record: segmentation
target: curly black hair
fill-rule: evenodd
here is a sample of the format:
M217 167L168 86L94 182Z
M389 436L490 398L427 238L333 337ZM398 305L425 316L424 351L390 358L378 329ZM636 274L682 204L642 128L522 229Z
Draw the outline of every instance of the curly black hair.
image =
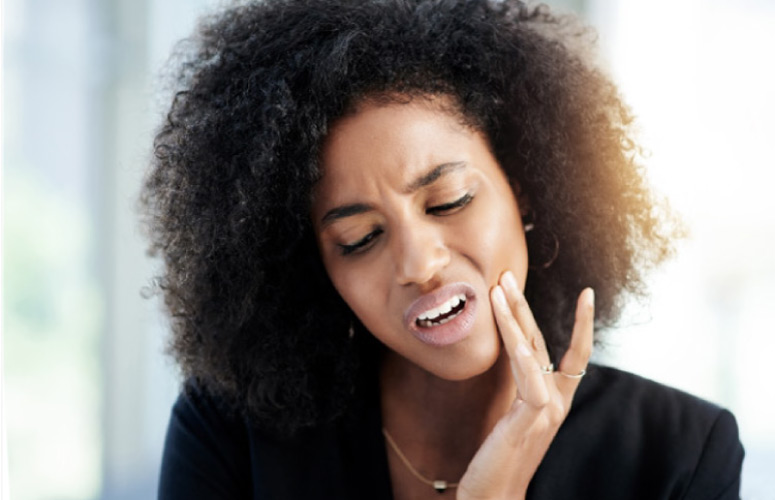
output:
M319 153L333 123L354 110L365 98L390 100L442 95L452 100L460 119L485 133L506 175L527 194L536 228L527 235L530 266L525 293L556 362L568 346L578 292L588 285L596 290L596 327L609 327L617 320L626 295L643 295L644 272L671 254L672 217L646 184L631 131L632 116L612 83L577 46L591 37L576 21L515 0L264 0L233 6L203 20L176 58L175 94L164 122L155 137L153 161L140 198L154 254L162 254L166 268L159 282L172 320L171 350L186 377L193 378L264 428L283 435L330 421L347 411L364 368L378 365L380 349L365 331L350 337L350 324L363 329L331 284L321 263L310 220L310 192L321 175Z

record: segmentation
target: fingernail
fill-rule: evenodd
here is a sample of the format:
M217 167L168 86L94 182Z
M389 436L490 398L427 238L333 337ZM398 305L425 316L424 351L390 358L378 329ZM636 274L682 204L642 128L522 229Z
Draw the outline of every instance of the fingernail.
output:
M501 305L503 306L507 306L507 304L505 296L503 291L501 287L496 285L494 288L493 292L493 296L496 301L497 302Z
M511 292L515 293L519 293L518 285L514 276L511 271L507 271L503 276L503 281L504 285L508 287Z
M519 342L517 350L520 355L527 357L531 355L531 353L528 347L525 342Z
M589 287L590 292L587 295L587 303L588 307L594 307L595 298L595 294L594 289L590 288Z

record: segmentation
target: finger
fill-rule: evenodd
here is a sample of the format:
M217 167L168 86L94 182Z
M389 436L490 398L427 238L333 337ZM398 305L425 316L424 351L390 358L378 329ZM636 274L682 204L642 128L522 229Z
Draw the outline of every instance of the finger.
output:
M541 407L545 406L549 400L549 392L546 384L549 377L542 369L538 359L534 356L522 333L519 325L514 317L500 286L495 286L491 294L494 306L495 317L498 328L504 341L504 347L509 355L512 372L516 381L520 398L534 406Z
M532 406L538 408L542 408L548 404L550 400L549 388L546 382L551 381L552 374L545 373L541 367L538 360L525 342L520 342L517 347L515 367L518 375L517 380L517 384L519 392L523 400Z
M504 346L510 359L514 362L517 346L520 341L525 342L524 336L509 306L504 292L501 286L497 285L491 290L491 299L493 306L493 311L499 331L504 343Z
M561 393L567 397L571 396L580 382L580 378L570 378L562 374L577 375L587 368L592 349L594 329L594 290L587 287L580 295L577 304L574 326L570 345L560 364L560 373L555 374L555 382Z
M527 341L536 353L539 361L545 364L549 363L550 359L543 336L537 324L527 301L518 286L515 277L511 271L507 271L501 277L500 281L506 295L508 301L518 323Z

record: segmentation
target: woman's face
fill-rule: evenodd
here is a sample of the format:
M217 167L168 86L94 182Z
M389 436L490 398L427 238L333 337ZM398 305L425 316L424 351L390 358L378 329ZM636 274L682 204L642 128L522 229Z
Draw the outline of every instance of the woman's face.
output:
M482 373L494 365L501 347L489 300L489 291L504 270L512 270L523 288L529 261L517 199L482 134L462 125L450 112L445 98L414 99L408 104L362 103L357 112L338 121L331 130L322 152L323 177L313 192L312 215L322 258L332 283L365 327L398 356L445 380L463 380Z

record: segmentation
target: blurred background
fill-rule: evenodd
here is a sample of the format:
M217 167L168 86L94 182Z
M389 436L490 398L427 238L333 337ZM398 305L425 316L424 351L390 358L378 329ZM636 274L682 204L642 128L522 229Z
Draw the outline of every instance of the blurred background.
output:
M152 133L164 108L161 73L174 42L191 32L198 16L217 7L215 0L3 0L2 136L2 336L4 359L4 407L7 472L1 479L13 500L154 498L165 427L179 381L173 362L163 354L167 325L157 299L142 298L158 266L147 257L135 210L136 197L150 150ZM775 155L771 152L775 131L775 0L673 0L669 3L634 0L556 0L548 4L579 14L598 30L601 60L634 110L652 182L682 214L691 231L677 258L654 275L651 301L633 304L596 359L680 388L730 408L737 417L747 454L744 466L743 499L775 499L775 399L773 358L775 351Z

